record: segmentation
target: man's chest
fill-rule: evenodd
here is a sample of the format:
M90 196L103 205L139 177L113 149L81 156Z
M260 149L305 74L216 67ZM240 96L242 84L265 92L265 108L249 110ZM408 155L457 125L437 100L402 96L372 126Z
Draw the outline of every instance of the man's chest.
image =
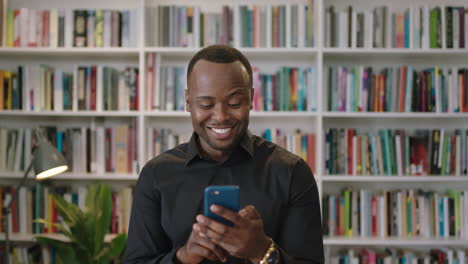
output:
M173 170L174 181L164 186L161 190L161 223L166 233L175 246L180 246L187 240L191 232L196 215L203 212L203 195L205 187L212 185L238 185L240 190L240 204L242 208L248 205L254 205L261 216L263 220L265 233L273 238L281 223L281 214L288 203L285 183L278 179L276 172L268 171L268 167L261 168L253 166L245 167L220 167L213 168L194 168L190 171L181 171Z

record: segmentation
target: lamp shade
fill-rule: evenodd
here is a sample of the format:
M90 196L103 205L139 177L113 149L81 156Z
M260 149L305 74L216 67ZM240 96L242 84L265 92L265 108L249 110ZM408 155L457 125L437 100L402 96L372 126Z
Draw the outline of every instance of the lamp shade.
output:
M34 177L38 180L44 179L55 175L59 174L68 170L68 166L66 161L62 154L47 140L43 139L40 140L36 150L34 154L34 169L36 176Z

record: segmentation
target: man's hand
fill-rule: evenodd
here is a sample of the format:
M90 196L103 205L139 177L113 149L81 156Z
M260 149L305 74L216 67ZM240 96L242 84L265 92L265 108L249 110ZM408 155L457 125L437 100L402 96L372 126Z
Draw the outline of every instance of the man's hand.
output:
M210 208L214 213L232 222L235 226L231 227L222 224L202 215L197 216L197 223L194 225L200 230L200 234L224 249L230 254L239 258L248 259L253 262L259 262L267 250L270 244L269 238L265 235L263 227L263 222L260 215L257 211L254 206L250 205L244 208L239 213L213 204Z
M176 257L179 262L185 264L196 264L200 263L204 258L208 259L212 261L220 261L225 262L226 260L225 255L222 249L217 245L205 237L200 236L200 230L196 224L194 224L191 234L187 242L183 247L179 248L176 254Z

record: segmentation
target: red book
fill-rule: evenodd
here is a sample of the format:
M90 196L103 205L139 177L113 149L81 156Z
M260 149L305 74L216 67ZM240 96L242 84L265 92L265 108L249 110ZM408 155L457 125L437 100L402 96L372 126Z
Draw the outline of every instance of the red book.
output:
M399 112L404 112L405 110L405 103L406 85L406 76L407 68L406 66L402 66L400 70L401 71L400 75L399 92L399 97L398 95L399 101Z
M53 219L52 218L53 223L59 223L59 218L55 203L55 201L56 200L52 199L52 209L51 207L52 211ZM54 226L51 228L53 229L53 233L57 233L59 230Z
M348 164L347 168L347 173L348 175L352 175L353 173L353 138L355 134L355 133L354 129L346 129L347 145L348 154L347 161Z
M96 95L97 83L97 76L96 78L97 72L97 67L95 66L91 66L91 95L90 110L96 110L96 103L97 99Z
M12 231L15 233L19 232L19 227L18 208L18 199L14 199L11 204L12 225ZM16 194L16 188L14 187L10 187L10 192L12 200Z
M21 34L19 29L16 29L14 33L14 47L20 47L21 45ZM20 19L20 9L16 9L13 11L14 21L15 22L13 22L15 26L21 24Z
M371 203L372 225L372 236L376 237L378 233L377 228L377 210L378 212L377 205L377 199L374 197L372 197Z
M111 144L112 144L111 140L112 128L108 128L106 129L105 142L105 166L106 172L112 172L111 153Z
M279 100L277 91L278 89L278 80L277 75L273 75L272 78L272 86L273 104L273 111L278 111Z

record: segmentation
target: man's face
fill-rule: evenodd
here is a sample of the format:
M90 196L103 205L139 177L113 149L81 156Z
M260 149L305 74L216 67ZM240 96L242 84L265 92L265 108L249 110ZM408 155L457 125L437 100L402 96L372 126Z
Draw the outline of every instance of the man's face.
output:
M186 92L186 106L191 115L193 128L199 136L200 146L204 152L214 159L219 160L226 158L229 152L235 148L248 127L249 121L249 113L252 108L251 97L252 99L253 91L249 84L249 76L245 68L240 61L229 63L216 63L203 60L198 60L193 68L188 81L188 89Z

